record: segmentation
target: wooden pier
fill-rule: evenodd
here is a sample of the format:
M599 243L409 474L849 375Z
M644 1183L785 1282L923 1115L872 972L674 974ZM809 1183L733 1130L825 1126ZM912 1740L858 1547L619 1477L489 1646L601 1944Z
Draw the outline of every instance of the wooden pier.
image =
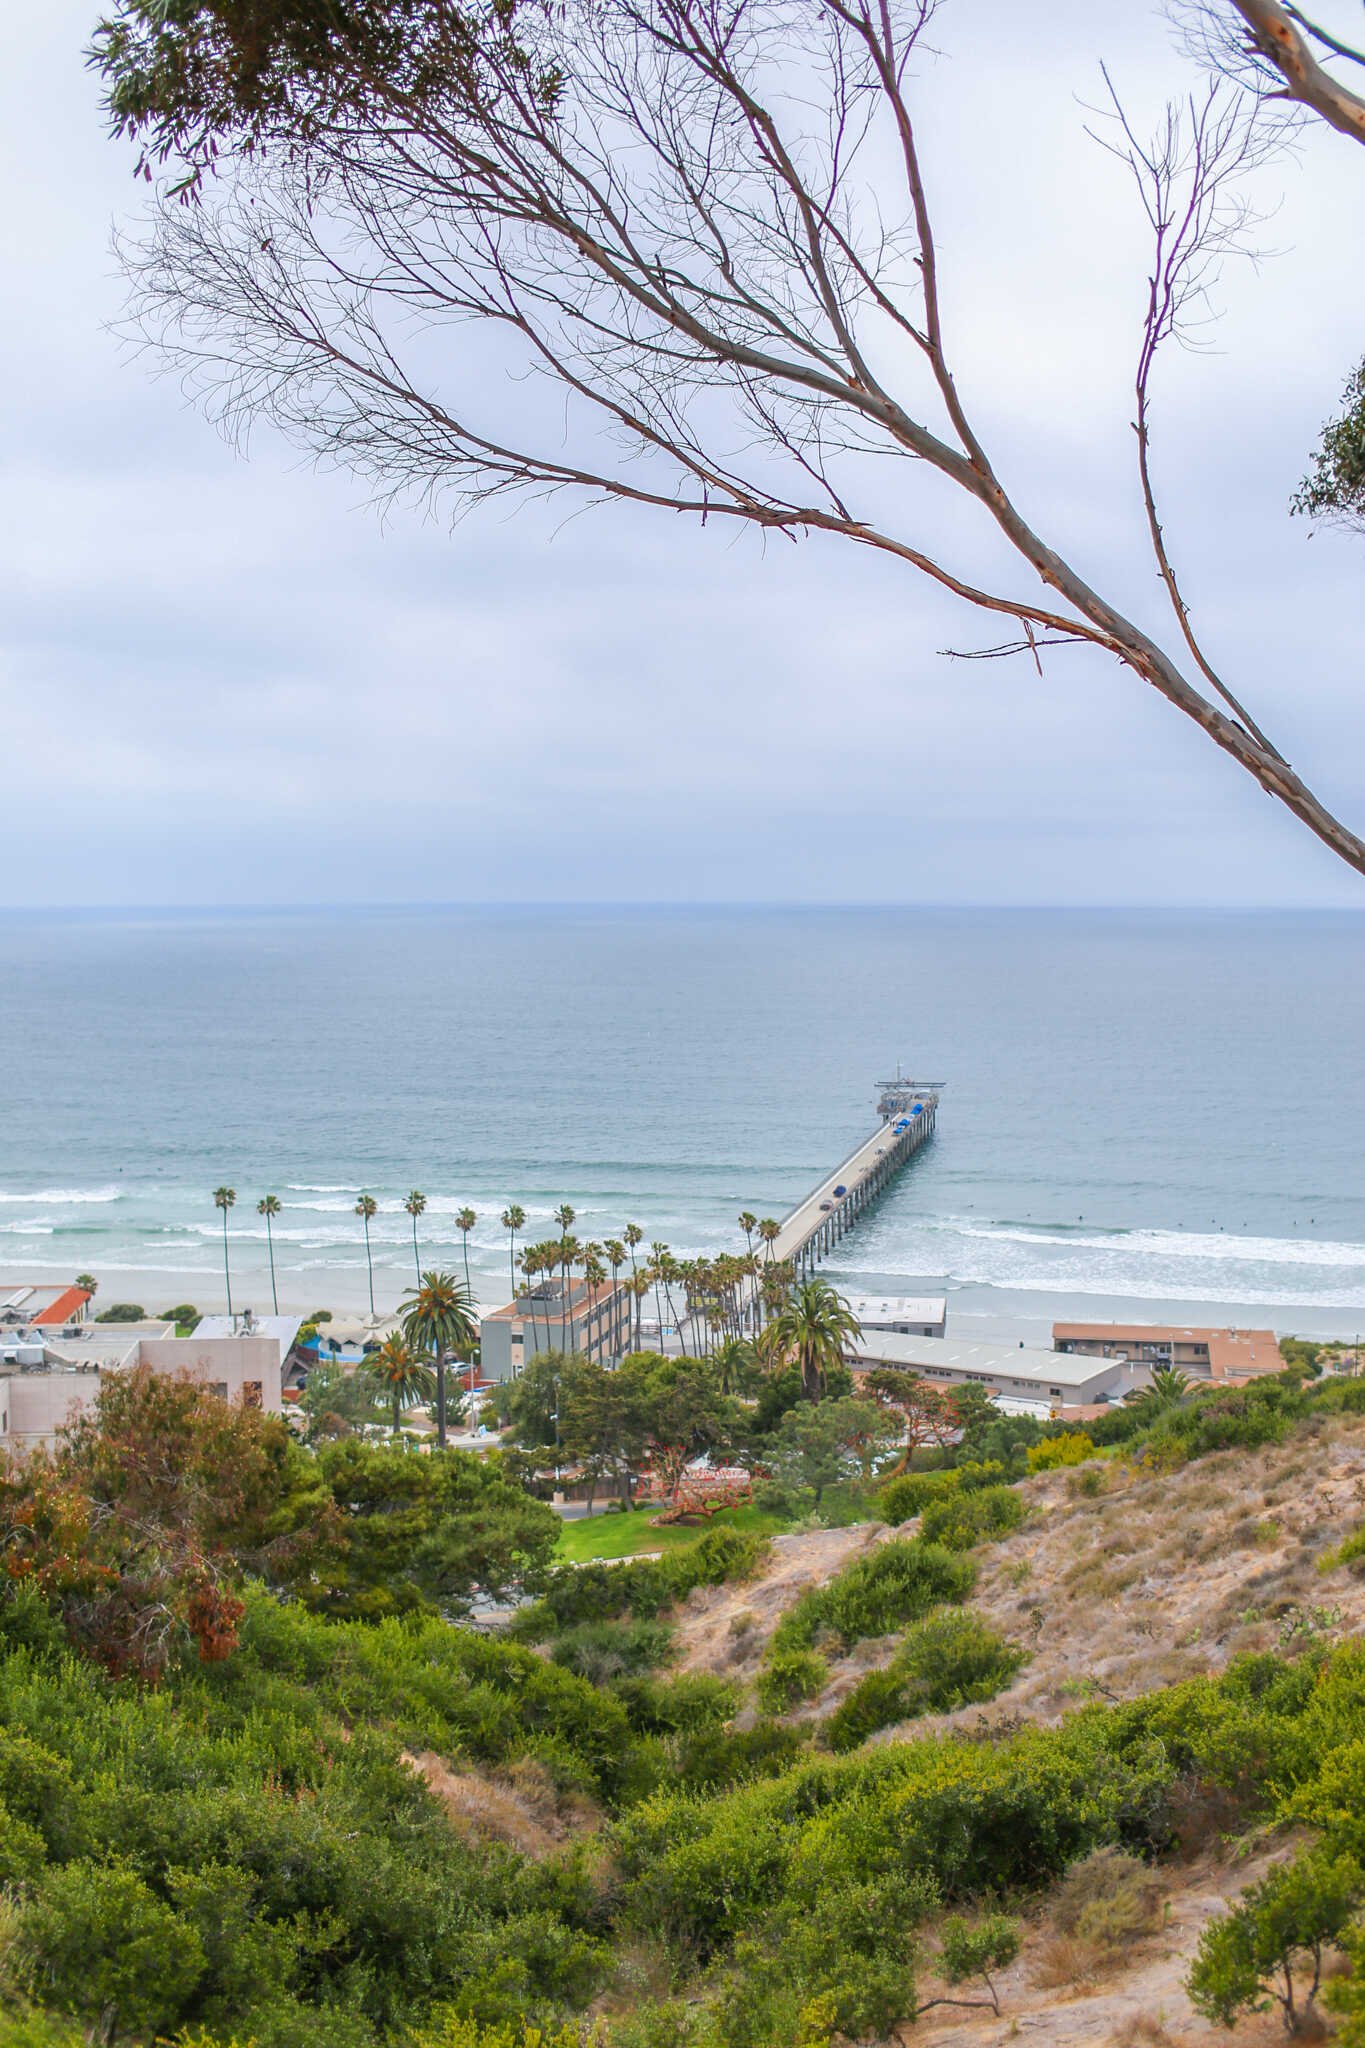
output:
M798 1281L811 1277L821 1259L841 1240L911 1158L934 1134L942 1083L916 1083L898 1078L880 1085L878 1106L881 1123L787 1215L772 1246L772 1258L791 1262Z

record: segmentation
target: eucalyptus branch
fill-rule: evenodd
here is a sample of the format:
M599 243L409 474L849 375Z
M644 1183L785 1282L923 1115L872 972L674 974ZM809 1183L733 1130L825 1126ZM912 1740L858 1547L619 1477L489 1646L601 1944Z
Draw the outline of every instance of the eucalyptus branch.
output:
M305 126L261 116L191 207L163 202L150 243L127 252L135 331L231 435L267 416L317 460L356 470L384 501L405 496L458 511L505 494L572 494L799 536L823 533L896 559L981 612L1015 621L1022 634L967 658L995 658L1078 642L1100 649L1187 716L1346 862L1365 873L1365 845L1294 772L1207 661L1195 637L1157 513L1149 456L1150 371L1165 340L1187 337L1219 262L1251 220L1238 189L1260 146L1248 121L1215 95L1184 110L1154 146L1140 150L1115 100L1121 149L1139 181L1156 245L1136 381L1139 475L1151 540L1190 672L1034 527L995 467L953 364L930 193L915 117L917 59L932 7L912 0L606 0L570 16L525 8L471 57L458 42L456 10L429 0L434 54L361 51L352 77L331 78ZM967 496L1043 588L1044 602L970 577L926 545L927 511L882 517L869 492L871 456ZM484 359L463 365L456 343L471 325L500 338L500 366L521 380L509 418ZM559 398L552 422L537 417L537 393L547 385Z

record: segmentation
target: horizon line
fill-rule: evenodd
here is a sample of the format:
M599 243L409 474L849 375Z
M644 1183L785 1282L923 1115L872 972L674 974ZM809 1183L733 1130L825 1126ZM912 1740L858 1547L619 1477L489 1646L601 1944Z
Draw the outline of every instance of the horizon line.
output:
M985 900L899 899L608 897L576 898L337 898L223 901L200 900L174 901L137 900L115 903L0 903L0 917L172 915L240 915L462 911L667 911L682 912L771 911L849 912L912 911L931 913L1059 914L1078 915L1096 914L1365 917L1365 904L1180 902L1161 901L1007 902Z

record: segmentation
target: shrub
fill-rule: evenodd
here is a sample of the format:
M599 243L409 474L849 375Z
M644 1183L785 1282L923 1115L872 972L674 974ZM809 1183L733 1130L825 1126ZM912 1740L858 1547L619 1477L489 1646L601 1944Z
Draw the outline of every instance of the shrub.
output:
M968 1550L979 1543L1001 1537L1019 1526L1025 1516L1021 1497L1011 1487L997 1485L972 1493L953 1495L927 1506L921 1517L921 1536L926 1543L939 1543L954 1551Z
M1185 1985L1197 2012L1227 2027L1244 2012L1263 2009L1272 1999L1281 2006L1287 2032L1298 2033L1313 2004L1321 1975L1324 1950L1339 1947L1365 1887L1365 1874L1352 1859L1315 1849L1272 1871L1259 1883L1250 1887L1231 1911L1204 1931ZM1296 2006L1293 1965L1303 1955L1312 1958L1313 1978L1302 2008Z
M888 1668L867 1675L827 1721L824 1733L830 1747L840 1753L851 1750L877 1729L923 1714L950 1711L965 1704L989 1699L1007 1685L1025 1660L1025 1652L1003 1640L976 1615L952 1612L928 1617L913 1627Z
M1027 1450L1027 1463L1030 1474L1082 1464L1095 1455L1095 1446L1090 1436L1081 1431L1069 1431L1043 1440Z
M1000 2013L999 1997L993 1974L1008 1967L1017 1958L1021 1944L1021 1930L1018 1920L999 1914L992 1914L974 1922L959 1916L950 1916L942 1925L940 1960L944 1977L950 1985L959 1985L980 1977L988 1993L990 2003L996 2015Z
M715 1792L755 1780L781 1775L796 1766L806 1748L806 1736L800 1728L784 1722L764 1718L745 1730L713 1726L687 1739L676 1751L676 1773L678 1784L695 1790Z
M835 1638L845 1649L865 1638L888 1634L925 1614L934 1606L967 1598L976 1576L972 1563L931 1542L911 1539L888 1542L855 1560L826 1585L807 1590L782 1619L772 1639L776 1649L809 1648L822 1637Z
M510 1631L521 1641L539 1642L585 1623L617 1620L625 1616L651 1620L682 1599L696 1587L743 1579L756 1571L770 1549L767 1537L731 1528L713 1528L695 1542L662 1559L558 1568L549 1574L541 1600L517 1613Z
M114 1303L94 1319L101 1324L120 1324L140 1322L146 1320L146 1310L142 1305L131 1303Z
M1059 1933L1084 1943L1097 1960L1109 1960L1131 1942L1155 1931L1162 1924L1164 1892L1159 1876L1146 1863L1111 1844L1093 1852L1071 1867L1054 1894L1052 1920Z
M998 1461L965 1461L955 1467L938 1471L904 1474L890 1481L877 1496L877 1512L884 1522L896 1526L921 1513L930 1504L952 1494L976 1491L1004 1480L1006 1467Z
M738 1687L710 1673L687 1673L666 1681L644 1677L627 1679L618 1685L617 1694L636 1728L647 1734L691 1736L724 1726L738 1710L741 1695Z
M1317 1569L1324 1573L1339 1567L1353 1565L1365 1558L1365 1525L1361 1525L1345 1537L1342 1542L1321 1556L1317 1562Z
M696 1544L676 1553L669 1562L672 1580L679 1597L698 1586L742 1581L752 1576L769 1554L771 1545L765 1536L728 1527L710 1529Z
M955 1471L945 1470L935 1472L902 1474L888 1482L876 1496L877 1511L881 1520L892 1526L897 1526L920 1514L929 1503L957 1490L959 1484Z
M778 1648L773 1651L757 1681L756 1694L760 1706L766 1713L780 1713L798 1702L816 1697L828 1680L828 1667L823 1657L813 1650L794 1648Z
M119 2031L161 2033L177 2023L206 1968L205 1951L196 1930L156 1896L131 1866L76 1861L46 1874L22 1920L22 1938L33 1958L35 1979L47 2004L96 2026L110 2039Z
M633 1620L583 1623L556 1638L551 1651L553 1661L598 1686L620 1678L637 1676L666 1662L672 1650L672 1629L657 1621Z

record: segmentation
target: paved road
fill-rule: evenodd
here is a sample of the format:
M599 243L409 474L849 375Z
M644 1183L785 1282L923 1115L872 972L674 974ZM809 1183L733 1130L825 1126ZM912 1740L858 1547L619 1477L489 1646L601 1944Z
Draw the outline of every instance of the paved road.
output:
M780 1260L792 1260L829 1212L822 1204L834 1205L833 1189L837 1186L851 1188L894 1142L889 1125L879 1124L853 1152L824 1178L810 1194L783 1220L781 1231L773 1246L773 1256Z

